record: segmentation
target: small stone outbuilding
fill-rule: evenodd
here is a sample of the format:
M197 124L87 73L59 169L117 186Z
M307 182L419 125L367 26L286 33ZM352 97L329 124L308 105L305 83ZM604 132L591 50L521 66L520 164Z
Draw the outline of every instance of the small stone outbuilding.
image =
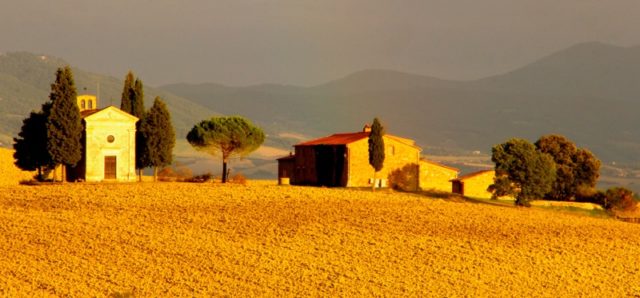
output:
M368 150L368 138L371 130L368 125L360 132L334 134L329 136L304 142L294 145L295 154L278 159L278 172L279 178L289 178L291 184L298 185L332 186L351 187L372 187L374 170L369 163ZM449 167L421 160L421 148L416 145L414 140L386 134L383 137L385 144L385 157L383 169L376 174L376 185L383 187L387 186L390 174L400 171L415 181L410 183L418 188L436 189L450 192L449 181L457 176L457 170Z
M495 171L493 170L484 170L482 171L474 172L451 180L451 188L452 192L463 196L479 198L492 198L492 193L488 191L489 186L494 183Z

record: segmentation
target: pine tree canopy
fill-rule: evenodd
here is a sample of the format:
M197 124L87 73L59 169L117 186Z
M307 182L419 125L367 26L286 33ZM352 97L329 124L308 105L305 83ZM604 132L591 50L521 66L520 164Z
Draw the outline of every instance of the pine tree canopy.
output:
M264 132L260 128L255 126L248 120L239 116L232 116L228 117L214 117L209 120L205 120L194 126L188 134L187 137L188 142L197 150L205 152L215 156L221 154L223 161L223 182L226 182L227 178L226 166L229 159L235 156L243 157L259 148L264 141L265 137Z

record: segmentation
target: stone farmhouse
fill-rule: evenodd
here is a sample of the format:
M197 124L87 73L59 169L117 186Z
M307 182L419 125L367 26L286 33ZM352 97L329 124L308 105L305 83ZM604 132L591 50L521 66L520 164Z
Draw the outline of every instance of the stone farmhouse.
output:
M73 168L69 168L67 179L72 181L81 180L90 182L111 181L136 181L135 164L135 144L136 122L140 119L113 106L97 109L97 98L92 95L81 95L76 98L80 111L84 128L83 137L83 155L81 161Z
M294 145L295 154L278 159L278 175L280 179L288 178L291 185L305 185L351 187L371 187L374 170L369 164L368 155L368 137L370 133L370 128L367 124L361 132L341 133L301 143ZM384 187L388 185L388 176L395 171L409 171L408 176L414 179L416 188L451 192L450 180L457 177L459 170L432 162L421 159L421 148L416 145L414 140L391 135L386 133L383 138L385 143L385 159L383 169L377 173L376 185Z
M494 183L495 171L493 170L484 170L482 171L474 172L451 180L452 186L452 192L468 197L485 198L492 198L492 193L487 190L490 185Z

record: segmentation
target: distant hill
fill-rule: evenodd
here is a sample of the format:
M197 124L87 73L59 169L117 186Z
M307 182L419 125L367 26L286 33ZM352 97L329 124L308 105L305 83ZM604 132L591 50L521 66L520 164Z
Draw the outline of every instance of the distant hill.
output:
M28 115L30 111L40 109L42 103L49 99L50 85L55 79L55 72L58 67L68 65L66 61L53 57L23 52L2 54L0 58L0 145L7 147L12 144L12 138L19 130L23 119ZM186 135L186 131L192 127L198 119L204 119L216 114L213 110L166 91L145 85L145 105L150 106L156 96L161 96L166 102L172 114L174 125L180 137ZM78 93L86 92L96 94L98 83L100 87L99 107L114 105L119 107L124 75L120 78L91 73L77 68L73 68L74 77Z
M487 154L493 145L512 137L522 137L534 140L542 134L560 133L591 149L603 160L632 163L640 162L638 151L640 147L640 119L636 115L640 107L640 47L625 48L599 43L586 43L571 47L508 73L475 81L452 81L386 70L365 70L328 83L310 87L263 85L244 87L230 87L217 84L177 84L159 87L225 114L242 114L263 122L270 122L282 128L315 137L335 132L356 130L375 116L381 117L392 133L416 139L430 153L446 153L478 150Z

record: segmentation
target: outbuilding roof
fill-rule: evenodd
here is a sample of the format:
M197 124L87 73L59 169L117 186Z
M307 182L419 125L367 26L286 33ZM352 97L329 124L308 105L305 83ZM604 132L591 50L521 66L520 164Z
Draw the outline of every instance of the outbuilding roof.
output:
M474 177L479 176L486 173L493 172L495 171L493 170L481 170L483 171L479 171L467 174L451 180L452 181L461 181L469 179Z
M424 159L421 159L421 162L423 162L436 166L447 169L458 172L460 172L461 171L457 168L452 167L442 164L432 161Z

